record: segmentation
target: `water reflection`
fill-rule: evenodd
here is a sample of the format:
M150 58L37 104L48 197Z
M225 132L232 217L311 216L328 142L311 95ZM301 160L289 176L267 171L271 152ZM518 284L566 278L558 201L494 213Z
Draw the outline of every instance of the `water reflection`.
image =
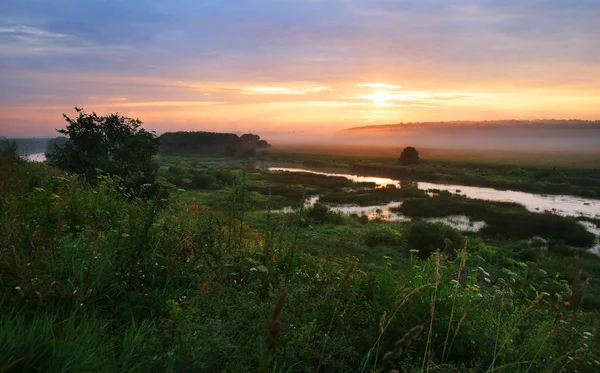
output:
M452 193L459 193L469 198L506 202L515 202L523 205L529 210L533 212L541 212L546 211L565 216L577 216L600 217L600 200L588 199L580 197L565 195L550 195L536 194L507 190L459 185L430 183L426 182L415 182L418 188L424 190L435 189L448 191ZM390 184L400 186L401 181L388 178L361 176L348 174L330 173L322 172L299 168L269 167L268 170L277 171L304 172L321 175L343 177L356 182L369 182L376 183L379 188Z
M434 189L463 195L469 198L503 202L516 202L526 207L531 212L542 212L546 211L565 216L575 216L600 217L600 201L567 195L546 195L478 187L459 185L439 184L424 182L409 182L410 186L425 190L430 190ZM402 203L397 201L383 205L367 206L329 206L332 210L340 213L366 215L370 220L378 218L385 220L402 222L411 220L410 218L390 211L390 207L398 207ZM405 182L388 178L374 177L335 173L328 173L299 168L269 167L268 170L275 171L304 172L329 176L343 177L356 182L367 182L376 183L379 188L390 184L403 187L409 186ZM468 217L459 215L440 218L429 218L424 220L435 222L441 222L454 227L464 232L477 232L485 226L485 221L471 221ZM597 243L589 251L600 255L600 228L589 222L580 222L586 229L597 237ZM307 201L307 205L311 206L318 201L319 196L312 196ZM287 212L293 211L290 208Z
M37 154L32 154L25 156L26 159L30 161L38 162L42 162L46 161L46 158L45 153L35 153Z

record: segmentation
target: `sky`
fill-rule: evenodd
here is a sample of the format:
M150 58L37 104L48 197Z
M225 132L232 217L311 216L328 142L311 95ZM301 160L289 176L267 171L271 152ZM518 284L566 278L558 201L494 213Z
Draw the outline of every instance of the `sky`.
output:
M117 113L142 119L145 127L158 133L181 130L252 131L264 134L330 133L353 126L418 121L563 118L600 119L600 0L151 0L0 0L0 136L55 136L55 129L64 127L63 113L74 115L74 106L100 114Z

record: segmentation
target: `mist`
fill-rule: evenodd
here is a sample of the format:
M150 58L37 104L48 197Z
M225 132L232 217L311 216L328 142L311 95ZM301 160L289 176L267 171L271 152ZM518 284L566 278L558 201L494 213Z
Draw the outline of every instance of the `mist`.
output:
M525 151L599 152L600 136L600 121L560 120L520 121L512 120L503 121L467 122L435 122L405 123L351 128L328 135L304 133L287 133L264 135L272 144L321 144L358 145L378 147L401 146L412 146L442 149L465 149L480 150Z

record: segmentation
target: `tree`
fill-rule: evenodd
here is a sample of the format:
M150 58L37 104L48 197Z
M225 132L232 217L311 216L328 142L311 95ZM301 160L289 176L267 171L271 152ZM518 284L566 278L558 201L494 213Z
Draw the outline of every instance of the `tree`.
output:
M266 140L262 140L262 139L257 142L257 147L260 149L264 149L269 148L273 145L269 144Z
M244 134L240 136L240 139L245 143L253 145L256 145L260 139L260 136L254 134L248 133L249 134Z
M400 163L404 165L418 164L420 162L419 153L414 147L405 147L402 152L400 158Z
M113 114L99 117L96 113L86 114L82 108L74 108L79 116L75 119L62 114L68 124L65 129L56 130L60 133L68 137L68 141L61 147L54 147L53 151L46 154L49 163L70 172L79 174L84 180L92 185L96 184L98 180L98 169L108 175L121 177L125 187L136 192L140 192L142 185L154 183L158 167L153 158L158 151L159 141L155 134L147 131L141 127L142 122L138 119L133 119Z
M60 147L64 146L67 142L69 138L63 137L62 136L53 139L49 139L47 142L46 149L46 153L50 153L54 151L55 147Z

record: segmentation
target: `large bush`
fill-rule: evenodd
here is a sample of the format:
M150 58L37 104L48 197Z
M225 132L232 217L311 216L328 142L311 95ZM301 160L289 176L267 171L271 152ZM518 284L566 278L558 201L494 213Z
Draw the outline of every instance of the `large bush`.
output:
M464 244L464 238L458 230L441 223L435 223L423 221L416 221L410 224L407 234L407 246L409 250L418 250L420 256L425 258L437 250L452 252L451 250L461 248Z
M68 136L68 141L61 147L54 147L53 151L46 154L49 163L70 172L80 175L87 183L95 186L98 182L98 174L102 173L119 177L127 188L136 192L140 192L144 184L149 184L154 182L158 168L153 158L158 151L159 142L154 133L147 131L141 127L142 122L138 119L134 119L112 114L104 116L99 116L95 113L88 114L79 108L75 108L78 114L77 118L71 118L64 114L63 115L68 124L65 129L57 130L62 134Z

